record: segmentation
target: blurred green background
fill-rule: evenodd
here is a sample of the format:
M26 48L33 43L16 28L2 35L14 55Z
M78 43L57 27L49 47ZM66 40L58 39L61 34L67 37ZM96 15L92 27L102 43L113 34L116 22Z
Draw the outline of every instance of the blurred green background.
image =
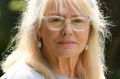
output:
M112 38L111 41L107 41L106 44L106 50L105 54L106 62L106 66L108 67L108 71L106 75L107 77L107 79L120 79L120 0L100 0L102 3L103 7L101 9L105 10L104 11L105 16L111 16L109 17L108 17L110 21L114 23L115 26L110 27L110 30L112 34ZM16 26L19 19L21 15L21 13L23 9L26 5L26 4L25 0L0 0L0 62L2 59L2 55L5 53L3 53L5 50L10 40L10 36L14 34L13 33L15 34L15 32L11 32L12 28ZM3 74L0 68L0 77Z

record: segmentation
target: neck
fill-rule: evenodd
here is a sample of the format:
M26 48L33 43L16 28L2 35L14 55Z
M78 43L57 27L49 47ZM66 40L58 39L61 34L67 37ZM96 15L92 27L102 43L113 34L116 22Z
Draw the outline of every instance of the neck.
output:
M48 61L50 65L50 68L51 66L54 70L54 71L63 75L65 75L69 77L77 77L76 71L77 73L76 68L79 57L79 55L76 56L68 57L67 58L65 57L66 58L62 57L52 57L54 56L50 57L52 56L47 57Z

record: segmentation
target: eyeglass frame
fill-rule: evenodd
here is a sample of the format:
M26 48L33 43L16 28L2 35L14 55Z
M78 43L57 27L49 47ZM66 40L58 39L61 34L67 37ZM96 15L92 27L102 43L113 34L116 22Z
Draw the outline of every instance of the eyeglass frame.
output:
M49 21L48 23L48 18L53 17L59 17L65 20L65 22L64 21L63 25L61 29L51 29L47 24L48 29L53 30L59 30L63 29L63 28L65 24L66 23L70 23L73 24L72 21L72 19L76 18L81 17L88 20L88 24L90 24L90 17L86 16L81 16L73 17L69 19L67 19L61 16L56 15L46 16L44 15L42 19L46 21L48 25ZM84 30L80 30L72 29L75 31L86 31ZM53 26L55 25L50 24Z

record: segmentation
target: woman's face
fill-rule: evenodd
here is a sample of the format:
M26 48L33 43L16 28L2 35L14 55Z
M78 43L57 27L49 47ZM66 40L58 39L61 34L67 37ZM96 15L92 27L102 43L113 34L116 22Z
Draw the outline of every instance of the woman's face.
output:
M73 27L74 25L68 22L64 22L66 23L64 24L62 29L60 30L52 30L48 28L51 26L48 22L47 23L44 19L42 22L41 28L39 29L38 36L40 36L41 39L42 37L42 49L46 54L58 57L71 57L77 55L78 55L83 52L86 46L88 39L90 28L89 23L83 24L84 26L84 31L79 31L73 30ZM58 16L62 17L66 19L70 19L75 17L79 17L79 14L74 11L73 9L68 6L68 7L63 9L63 13L62 11L61 13L52 8L52 4L53 5L51 0L49 0L49 2L46 10L44 15L48 17L49 16Z

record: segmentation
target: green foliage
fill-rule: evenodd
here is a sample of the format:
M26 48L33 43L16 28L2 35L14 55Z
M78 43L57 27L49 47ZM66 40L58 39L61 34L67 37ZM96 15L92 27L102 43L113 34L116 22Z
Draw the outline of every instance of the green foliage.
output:
M26 2L23 0L13 0L8 4L10 5L8 5L10 10L13 11L22 11L25 6L26 6Z

